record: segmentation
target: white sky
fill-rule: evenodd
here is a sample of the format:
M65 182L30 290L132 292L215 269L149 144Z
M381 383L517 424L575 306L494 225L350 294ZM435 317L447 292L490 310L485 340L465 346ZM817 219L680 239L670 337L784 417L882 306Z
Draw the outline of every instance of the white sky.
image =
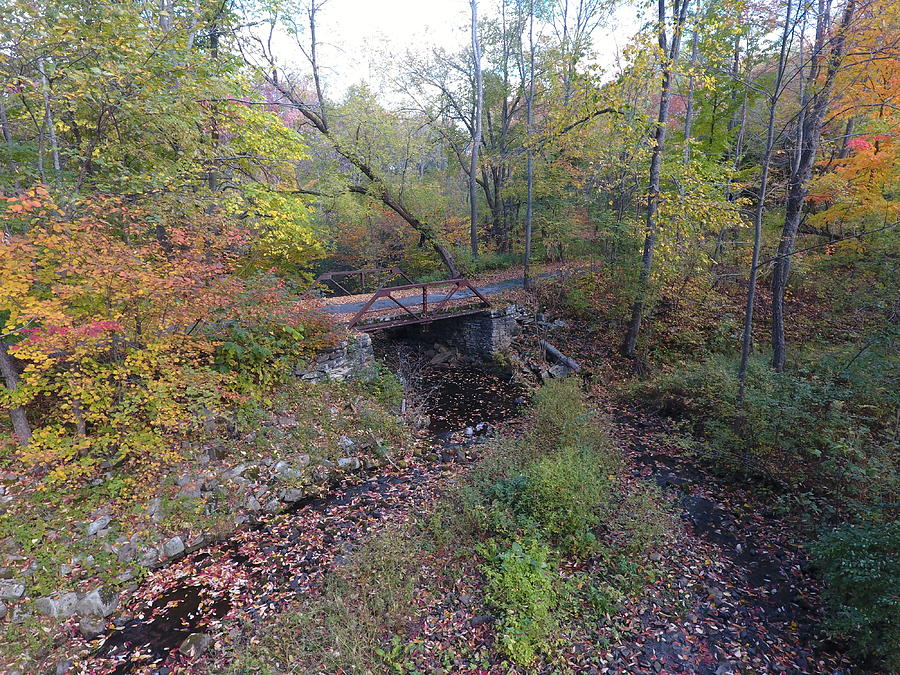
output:
M469 13L468 0L329 0L319 13L320 61L327 69L323 74L332 96L339 95L350 85L363 80L377 86L378 76L373 64L384 63L385 54L400 57L408 51L438 46L454 51L464 48L470 40L468 29ZM632 5L620 6L607 23L596 32L595 45L599 62L610 69L618 53L638 29L637 9ZM489 0L481 0L479 10L482 15L489 14L493 3Z

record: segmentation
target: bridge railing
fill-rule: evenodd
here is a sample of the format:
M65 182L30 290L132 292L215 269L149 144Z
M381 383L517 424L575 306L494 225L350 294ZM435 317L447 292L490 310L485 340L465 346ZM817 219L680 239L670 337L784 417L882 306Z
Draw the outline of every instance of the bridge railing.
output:
M490 302L484 296L469 280L461 278L447 280L380 288L368 300L349 322L348 327L368 327L373 326L379 328L429 322L439 318L462 315L480 311L490 306ZM363 319L376 313L384 311L384 307L373 307L378 301L390 301L402 311L401 318L388 318L383 321L375 321L362 325ZM477 307L468 306L451 308L448 306L451 300L461 300L467 297L476 297L479 302ZM439 299L429 303L428 291L439 287L449 287L448 292ZM417 289L421 294L396 295ZM468 290L472 295L463 295Z
M411 279L398 267L391 267L387 268L372 268L332 272L328 272L318 275L314 281L324 284L328 282L349 296L355 294L336 279L359 278L359 294L365 291L366 278L380 278L382 282L394 277L400 277L408 283L413 283Z

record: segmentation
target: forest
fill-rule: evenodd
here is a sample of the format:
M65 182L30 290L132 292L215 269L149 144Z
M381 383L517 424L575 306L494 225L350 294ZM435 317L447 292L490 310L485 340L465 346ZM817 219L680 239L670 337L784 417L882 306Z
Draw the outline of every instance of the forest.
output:
M0 673L33 673L887 673L900 671L900 233L900 4L894 0L450 0L435 4L385 0L0 0ZM373 10L392 35L366 24Z

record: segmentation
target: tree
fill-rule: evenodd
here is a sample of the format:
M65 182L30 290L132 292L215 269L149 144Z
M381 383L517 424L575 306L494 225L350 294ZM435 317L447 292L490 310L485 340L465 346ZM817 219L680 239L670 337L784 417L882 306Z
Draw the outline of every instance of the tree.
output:
M829 2L820 0L816 23L816 37L812 50L801 108L804 113L801 126L797 135L797 165L790 175L785 217L772 274L772 367L779 372L783 371L785 363L784 299L795 241L800 224L824 124L832 102L834 85L841 69L846 52L847 39L857 11L857 0L847 0L838 23L832 27Z
M535 49L533 28L534 20L534 0L531 0L529 6L529 28L528 81L526 129L527 145L526 169L527 193L525 231L523 284L526 290L531 290L530 268L532 248L534 174L533 165L533 150L531 143L535 86Z
M469 175L470 227L470 245L473 258L478 256L478 210L477 187L478 155L481 144L482 124L483 82L481 60L481 48L478 35L478 29L477 0L470 0L471 14L471 37L474 81L474 103Z
M653 143L649 174L644 247L639 282L638 294L632 306L631 316L622 352L631 357L635 352L645 305L653 259L657 230L656 216L659 200L661 170L669 113L671 86L680 51L681 37L688 6L688 0L675 0L673 8L673 19L671 43L669 41L666 20L666 0L658 0L658 39L661 58L661 88L658 117L652 135Z
M789 43L792 29L791 0L787 1L775 80L768 98L768 120L766 130L766 138L761 166L760 182L754 214L754 235L743 324L742 341L742 348L738 373L739 386L738 397L738 405L739 409L743 406L747 369L752 348L752 330L762 233L762 221L768 194L769 171L775 142L775 130L777 105L781 95L787 60Z
M419 219L407 206L404 200L392 187L386 176L365 159L365 155L352 139L340 134L335 126L331 124L329 112L330 102L326 99L318 54L317 15L324 4L325 0L311 0L302 7L288 12L279 4L261 7L261 23L268 25L270 35L278 29L284 29L295 41L310 66L312 81L312 93L303 87L297 77L283 68L271 48L271 41L264 40L257 35L252 35L240 46L246 63L255 68L258 74L282 98L274 103L292 106L357 172L361 182L353 182L346 186L346 191L376 199L395 212L427 242L432 246L451 277L460 277L461 273L452 253L435 227ZM294 15L305 15L308 40L303 38L304 28L293 20Z

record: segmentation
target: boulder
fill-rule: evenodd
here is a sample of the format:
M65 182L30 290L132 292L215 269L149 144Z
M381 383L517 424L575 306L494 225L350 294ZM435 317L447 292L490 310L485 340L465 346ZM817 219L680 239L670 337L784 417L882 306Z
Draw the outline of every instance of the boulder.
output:
M293 481L298 479L302 476L300 470L285 461L279 461L274 465L273 470L279 479L286 481Z
M74 615L78 600L77 594L73 592L69 592L57 595L39 598L34 601L34 609L38 614L55 618L68 618Z
M2 580L0 583L0 600L16 600L20 599L24 596L25 588L23 584L10 580Z
M280 491L279 496L280 501L287 503L293 503L301 501L305 497L303 490L295 488L288 488Z
M159 522L163 515L162 502L161 498L157 497L152 499L149 503L146 509L147 515L155 522Z
M106 627L104 622L102 620L85 617L80 620L78 626L79 633L86 639L91 639L99 635L104 632Z
M79 616L86 617L106 618L113 613L118 605L119 599L119 594L108 588L97 588L87 594L80 599L75 607L75 611Z
M111 520L110 516L107 515L103 515L87 525L86 532L87 536L94 536L104 529L110 524Z
M193 633L183 640L178 648L180 652L189 658L195 658L201 655L209 646L211 642L211 636L205 633Z
M185 546L181 537L177 536L170 539L163 544L162 551L165 556L170 558L179 555L185 551Z
M343 450L348 450L354 446L355 442L346 435L342 435L338 440L338 444Z
M356 457L342 457L344 458L339 458L337 463L339 468L346 471L357 470L361 467L361 461Z

